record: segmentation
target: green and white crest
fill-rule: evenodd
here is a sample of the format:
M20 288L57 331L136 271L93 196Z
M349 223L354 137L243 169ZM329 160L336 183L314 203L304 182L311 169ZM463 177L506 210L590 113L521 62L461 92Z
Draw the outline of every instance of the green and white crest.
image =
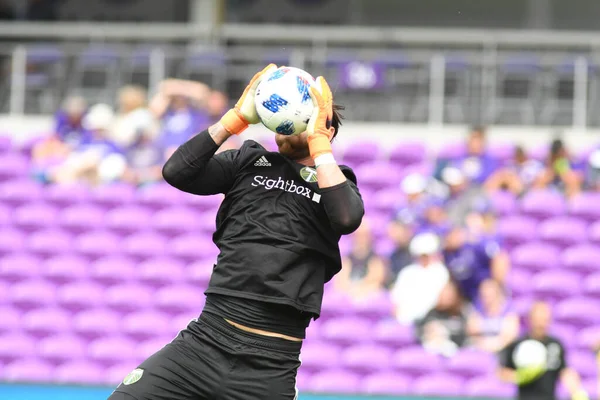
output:
M123 383L125 385L130 385L140 380L143 374L143 369L137 368L131 372L124 378Z
M300 174L303 179L308 182L313 183L317 182L317 170L311 167L304 167L300 170Z

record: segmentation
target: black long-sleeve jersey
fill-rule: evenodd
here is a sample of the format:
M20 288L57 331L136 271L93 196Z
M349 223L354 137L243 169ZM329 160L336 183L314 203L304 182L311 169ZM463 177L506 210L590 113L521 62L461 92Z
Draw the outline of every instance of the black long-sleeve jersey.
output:
M317 319L320 312L324 285L342 268L338 244L341 235L351 233L360 225L364 209L353 171L344 165L340 167L347 179L344 183L323 189L318 188L315 168L299 164L277 152L270 152L254 141L246 141L239 150L228 150L215 155L218 147L206 130L179 147L163 168L163 176L168 183L181 190L198 195L226 194L216 217L216 230L212 238L220 251L206 294L223 295L291 306L300 311L310 313Z

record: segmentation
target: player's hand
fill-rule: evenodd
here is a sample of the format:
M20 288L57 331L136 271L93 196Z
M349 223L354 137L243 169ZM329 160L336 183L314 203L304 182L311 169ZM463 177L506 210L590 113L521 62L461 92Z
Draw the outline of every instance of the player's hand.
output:
M587 392L583 389L580 389L573 393L571 399L574 400L589 400L589 396Z
M526 385L532 382L542 376L546 371L545 366L539 366L537 367L532 367L520 368L516 370L516 382L518 386Z
M238 134L242 132L247 128L249 124L255 124L259 122L259 118L255 106L255 98L256 88L265 76L277 69L276 64L270 64L255 75L251 80L233 109L229 110L221 119L221 123L227 131L233 134Z
M325 79L320 75L316 80L316 84L310 87L310 95L314 106L314 110L307 127L307 137L310 153L313 160L320 155L327 154L332 152L330 142L333 136L335 130L332 126L333 110L333 98L331 90Z

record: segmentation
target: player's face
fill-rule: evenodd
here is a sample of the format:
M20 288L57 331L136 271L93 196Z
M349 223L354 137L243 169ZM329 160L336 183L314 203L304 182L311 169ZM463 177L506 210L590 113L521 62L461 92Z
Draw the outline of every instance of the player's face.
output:
M298 135L286 135L276 134L275 139L279 152L284 155L294 160L301 159L311 156L310 155L308 147L307 136L306 131Z
M532 331L538 334L545 334L547 331L551 321L551 313L550 309L547 304L540 303L533 306L530 315L530 324Z

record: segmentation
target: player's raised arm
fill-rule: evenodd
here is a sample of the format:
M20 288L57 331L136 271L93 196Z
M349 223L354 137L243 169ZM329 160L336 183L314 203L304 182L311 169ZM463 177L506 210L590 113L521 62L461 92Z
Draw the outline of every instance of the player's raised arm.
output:
M192 138L177 149L165 164L162 171L163 176L166 182L183 191L200 195L208 195L226 192L232 185L236 170L236 161L237 151L231 150L215 155L216 151L231 135L243 132L249 125L259 122L254 103L255 91L263 76L277 67L271 64L255 75L234 107L223 116L220 121Z
M362 199L355 184L355 178L352 173L347 177L337 164L332 154L331 141L336 129L332 126L333 114L333 102L332 93L327 83L323 77L318 77L316 81L317 87L311 87L311 97L315 106L315 110L309 122L307 129L307 137L310 154L315 164L317 171L317 181L322 194L322 201L332 226L339 234L348 234L357 229L361 222L364 214L364 207Z

